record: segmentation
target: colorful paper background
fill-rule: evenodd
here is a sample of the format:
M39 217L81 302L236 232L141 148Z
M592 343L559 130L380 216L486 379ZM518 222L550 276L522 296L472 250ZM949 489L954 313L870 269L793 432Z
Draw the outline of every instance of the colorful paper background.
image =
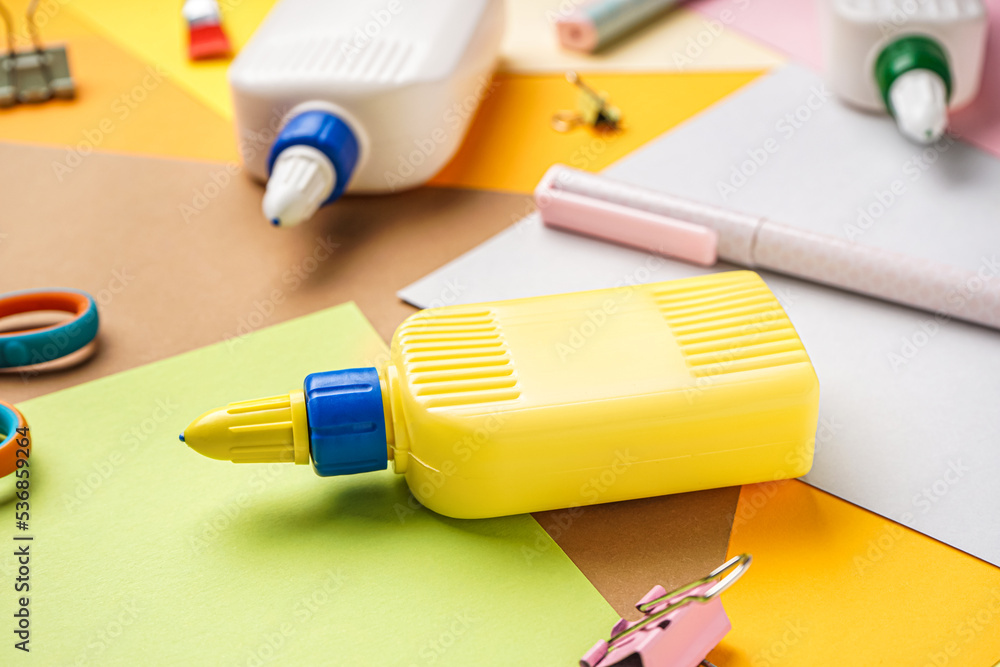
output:
M559 664L589 648L618 617L574 565L528 515L473 522L447 519L423 509L410 496L403 478L388 471L335 479L318 478L307 465L236 465L202 458L176 439L192 417L232 400L273 395L294 389L311 370L370 365L386 348L355 306L347 304L259 331L233 344L221 343L22 403L36 445L30 468L31 533L33 657L47 664L133 664L141 658L161 664L261 664L279 658L294 664L482 664L483 656L509 664ZM17 566L9 548L2 560L4 579L12 582ZM12 545L13 520L3 521L0 538ZM3 505L12 511L12 487L6 485ZM15 609L10 595L3 606L8 619Z

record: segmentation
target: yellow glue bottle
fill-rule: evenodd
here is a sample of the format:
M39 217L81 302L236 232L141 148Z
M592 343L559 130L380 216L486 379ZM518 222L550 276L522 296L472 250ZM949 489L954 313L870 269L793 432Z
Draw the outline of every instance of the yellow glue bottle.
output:
M392 339L390 361L381 367L315 373L306 378L303 389L282 396L235 403L200 416L181 437L192 448L208 457L236 462L312 462L317 473L324 476L382 470L390 459L420 503L441 514L458 518L481 518L615 501L800 476L811 468L818 414L819 387L815 372L796 332L771 291L754 272L738 271L652 284L422 311L405 320Z

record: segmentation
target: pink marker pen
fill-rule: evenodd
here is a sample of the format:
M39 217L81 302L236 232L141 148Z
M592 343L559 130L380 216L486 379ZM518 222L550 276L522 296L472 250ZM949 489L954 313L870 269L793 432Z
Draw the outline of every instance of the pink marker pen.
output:
M751 268L764 269L993 328L1000 329L1000 279L926 259L908 256L705 204L638 187L557 164L545 174L535 195L544 223L704 265L714 264L714 258ZM716 235L696 234L696 226Z
M645 24L658 14L678 4L679 0L594 0L582 4L569 15L557 21L557 34L561 45L567 49L589 53L599 50L614 41Z

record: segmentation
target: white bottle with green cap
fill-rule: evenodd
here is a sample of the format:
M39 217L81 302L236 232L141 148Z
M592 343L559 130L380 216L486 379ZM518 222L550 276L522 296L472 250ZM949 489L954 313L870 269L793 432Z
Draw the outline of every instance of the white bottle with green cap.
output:
M829 85L840 98L851 104L867 110L887 112L894 118L901 133L910 139L923 144L932 143L941 138L947 126L949 111L966 106L975 98L980 86L987 38L987 16L982 0L825 0L825 61Z

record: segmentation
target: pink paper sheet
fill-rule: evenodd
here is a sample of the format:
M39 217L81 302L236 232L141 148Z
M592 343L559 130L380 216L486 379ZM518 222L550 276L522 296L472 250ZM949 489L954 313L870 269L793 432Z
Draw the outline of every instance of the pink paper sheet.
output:
M689 7L718 20L724 10L732 13L730 25L747 34L784 52L819 71L823 70L818 13L818 2L825 0L695 0ZM1000 157L1000 17L1000 0L985 0L991 18L990 33L982 85L978 98L968 107L952 116L951 129L971 143Z

